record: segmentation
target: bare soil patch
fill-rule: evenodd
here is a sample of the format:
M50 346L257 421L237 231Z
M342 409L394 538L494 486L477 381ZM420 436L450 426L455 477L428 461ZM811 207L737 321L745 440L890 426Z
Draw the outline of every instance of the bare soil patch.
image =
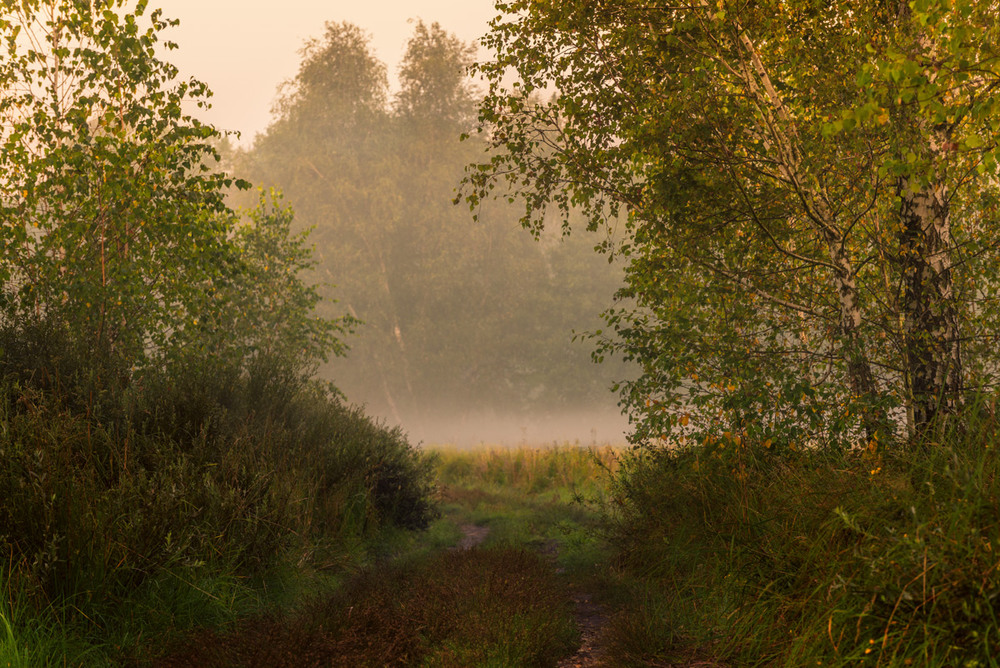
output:
M602 636L607 620L604 607L592 601L592 596L588 593L580 591L571 594L575 607L574 613L581 636L581 644L575 653L558 664L559 668L587 668L604 666L606 656L602 641Z
M463 536L458 543L453 549L458 550L469 550L483 543L490 532L490 528L485 526L470 524L464 524L459 527L463 534Z

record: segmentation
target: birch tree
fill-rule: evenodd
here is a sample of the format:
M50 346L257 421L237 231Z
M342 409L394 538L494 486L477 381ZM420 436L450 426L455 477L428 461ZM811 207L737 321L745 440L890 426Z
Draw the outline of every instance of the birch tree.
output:
M215 154L211 142L219 133L189 114L207 101L209 90L197 80L178 81L176 68L157 57L161 32L173 24L158 10L148 13L145 0L127 8L124 0L77 2L66 0L33 0L0 2L0 37L4 54L0 61L0 242L4 251L0 271L5 299L3 318L18 320L37 318L65 324L90 355L136 362L192 316L183 306L198 281L210 278L226 245L224 190L234 181L210 169Z
M962 363L961 342L984 332L995 315L991 298L996 271L995 239L985 223L994 213L998 111L990 94L997 81L995 3L870 3L790 1L693 3L607 2L560 3L528 0L503 3L486 41L497 59L477 66L491 86L480 116L480 130L498 150L492 159L470 170L465 194L470 205L499 192L524 202L523 224L537 229L550 208L585 211L593 228L624 218L631 234L620 250L632 259L625 296L636 305L611 309L606 316L622 340L606 344L643 364L643 376L624 386L624 399L637 423L636 439L725 433L730 440L754 435L761 444L876 441L888 435L906 411L913 430L958 407L970 369ZM992 383L987 364L977 364L975 384Z
M0 319L6 328L40 324L60 330L75 350L64 351L99 374L112 371L105 380L129 383L137 372L162 372L171 365L214 364L218 368L245 372L252 364L265 362L303 378L320 362L345 350L339 338L351 328L352 319L315 317L319 296L301 277L313 266L303 237L290 234L291 214L276 196L260 199L244 221L224 201L229 186L249 186L217 170L219 132L193 115L212 95L203 82L179 79L177 69L160 56L175 46L161 37L174 23L143 0L0 0L0 249Z

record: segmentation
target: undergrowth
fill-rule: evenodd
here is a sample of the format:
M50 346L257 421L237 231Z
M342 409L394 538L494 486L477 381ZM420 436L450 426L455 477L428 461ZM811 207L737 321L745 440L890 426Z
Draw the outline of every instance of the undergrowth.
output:
M297 614L256 619L225 634L211 632L187 640L184 646L155 661L157 666L177 668L213 665L240 666L403 666L412 665L446 667L483 666L551 666L575 642L575 628L563 588L552 578L551 566L535 553L513 547L439 553L415 563L405 560L373 568L331 596L314 601Z
M345 403L329 388L290 371L279 361L261 357L238 369L206 360L141 374L86 357L55 330L7 327L0 335L0 665L99 665L118 662L144 645L197 626L227 623L275 600L275 591L311 574L334 573L357 564L385 532L426 527L434 517L432 472L425 457L409 445L400 430L386 428Z
M608 539L619 549L623 610L611 622L608 635L609 651L623 665L659 665L696 659L709 665L772 666L996 666L1000 655L1000 628L995 605L1000 592L1000 442L993 405L985 401L914 444L840 452L816 450L775 454L761 445L736 441L674 451L637 449L624 459L608 509Z

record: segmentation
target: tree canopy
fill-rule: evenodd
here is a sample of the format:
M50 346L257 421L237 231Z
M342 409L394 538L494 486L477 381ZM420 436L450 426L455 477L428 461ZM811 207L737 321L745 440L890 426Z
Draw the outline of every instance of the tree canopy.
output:
M1000 117L995 92L1000 80L995 2L819 3L810 0L696 3L665 6L644 2L565 3L519 0L501 3L486 42L497 58L477 66L491 86L480 112L480 133L496 151L467 175L466 199L475 207L493 192L513 192L524 204L523 224L538 228L552 208L584 212L594 228L623 212L631 230L620 250L630 258L624 296L636 302L605 314L621 340L606 345L641 363L643 375L624 387L624 398L638 424L637 439L753 434L766 443L879 441L903 422L916 431L955 410L968 390L995 383L997 142Z

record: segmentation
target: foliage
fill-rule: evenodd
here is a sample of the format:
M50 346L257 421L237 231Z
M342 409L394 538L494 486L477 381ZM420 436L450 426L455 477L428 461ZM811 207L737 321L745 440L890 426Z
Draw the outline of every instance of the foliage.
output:
M996 106L991 93L999 80L994 3L889 3L725 2L664 7L613 1L581 11L578 5L520 0L502 3L486 42L497 58L476 67L491 85L480 111L480 133L496 151L467 174L465 198L475 208L490 194L511 192L524 203L523 225L540 229L550 208L583 212L594 229L627 214L629 232L618 249L630 259L623 305L606 313L620 340L605 344L643 366L639 380L624 385L624 402L637 423L636 441L684 437L781 433L783 440L845 445L888 437L900 421L922 429L938 413L957 409L963 386L993 383L990 343L995 332L996 238L987 231L996 211Z
M219 274L203 283L197 297L190 302L189 311L195 318L175 326L166 354L170 363L252 371L259 364L278 365L284 369L271 368L276 374L289 373L304 378L312 377L319 365L333 356L343 356L348 351L343 339L357 324L350 316L327 318L315 315L323 300L318 287L308 284L306 278L316 265L311 247L306 245L308 232L292 233L294 214L290 207L284 206L280 193L260 191L258 204L246 212L241 222L232 217L231 253L220 257Z
M764 449L733 444L656 453L637 451L624 460L613 497L609 538L619 549L632 601L611 624L609 650L621 657L623 664L696 658L725 665L928 665L992 665L998 652L998 630L992 602L1000 585L996 568L998 467L994 398L981 398L965 409L962 424L930 433L910 450L837 454L816 450L763 457Z
M298 611L249 619L222 629L193 634L155 660L157 665L341 665L516 666L551 665L570 650L575 636L568 597L604 556L596 547L597 538L589 531L596 519L595 510L572 501L574 492L594 493L608 482L608 468L615 465L617 451L611 448L583 448L567 446L546 448L486 449L435 448L431 451L444 515L427 534L412 538L408 548L364 571L331 594L316 598ZM483 545L455 550L460 526L474 523L488 534ZM541 554L524 547L540 547Z
M206 166L216 154L210 143L219 133L188 114L191 108L204 106L210 93L199 81L176 82L177 69L157 57L161 32L172 24L157 9L146 18L147 1L127 9L124 0L32 2L5 2L1 31L5 54L0 70L0 118L4 119L0 133L0 206L5 318L9 321L27 317L61 319L79 333L79 342L97 356L115 356L131 364L140 362L151 345L162 346L201 283L215 275L217 259L226 246L224 189L235 182Z
M381 427L304 380L288 380L283 387L231 370L224 376L215 368L147 379L144 392L111 392L84 377L63 374L46 359L49 335L40 330L26 332L4 331L4 432L0 531L17 573L47 598L82 591L101 591L110 598L168 565L225 560L238 570L263 568L280 557L294 535L303 550L314 542L334 544L390 525L411 528L425 527L433 512L428 501L430 472L398 432Z
M256 182L279 185L295 205L298 229L311 227L319 261L315 279L336 285L341 305L362 322L349 359L335 361L323 370L352 399L405 424L415 424L440 412L497 413L556 408L599 402L615 372L590 372L585 346L568 347L571 330L599 325L597 316L617 286L621 270L594 256L586 239L561 243L552 234L537 245L515 228L511 207L486 205L478 225L450 203L464 165L482 153L481 142L459 143L459 134L470 131L478 96L465 73L472 49L437 25L417 22L400 70L400 92L390 96L383 66L372 54L365 34L350 24L328 24L322 37L307 44L298 76L283 89L272 125L248 150L233 156L234 171Z

